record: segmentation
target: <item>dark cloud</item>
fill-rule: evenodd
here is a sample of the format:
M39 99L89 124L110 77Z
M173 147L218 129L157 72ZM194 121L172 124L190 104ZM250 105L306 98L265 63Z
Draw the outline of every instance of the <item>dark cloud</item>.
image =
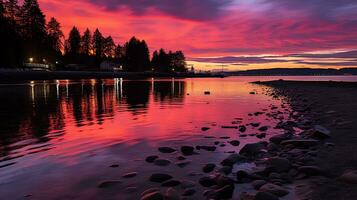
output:
M126 7L133 11L135 15L141 15L148 14L147 11L154 9L167 15L178 18L194 20L209 20L214 19L220 16L222 12L221 12L225 7L230 5L234 0L88 0L93 4L101 6L109 10L115 10Z
M293 54L287 55L285 56L295 57L312 58L357 58L357 50L352 50L354 51L350 51L334 53L316 54Z
M352 16L357 17L357 11L356 13L357 4L357 0L260 0L266 3L271 4L274 9L278 11L280 10L293 11L297 11L306 16L312 16L317 17L321 19L327 19L332 20L339 17L348 15L350 17Z
M265 63L284 62L288 62L287 60L279 59L273 59L261 57L244 57L226 56L228 57L224 57L206 58L193 58L189 59L192 61L203 62L222 63L228 63L236 65L243 64L261 64Z
M297 61L294 63L300 64L313 65L317 65L323 67L329 66L330 67L346 67L357 66L357 61L353 61L337 62L318 62L302 61Z

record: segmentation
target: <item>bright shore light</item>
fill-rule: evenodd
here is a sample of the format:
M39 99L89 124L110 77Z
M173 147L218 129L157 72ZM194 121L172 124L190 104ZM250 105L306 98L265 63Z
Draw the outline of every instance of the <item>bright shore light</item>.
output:
M35 60L31 57L29 59L30 64L31 63Z

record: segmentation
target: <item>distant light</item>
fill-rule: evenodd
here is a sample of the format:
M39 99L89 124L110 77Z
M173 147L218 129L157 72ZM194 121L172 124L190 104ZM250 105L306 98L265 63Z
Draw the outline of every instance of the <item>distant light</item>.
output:
M29 59L29 63L30 61L32 63L34 60L31 56Z
M172 70L173 71L175 71L174 67Z
M46 61L46 59L41 60L45 63Z
M156 69L152 68L152 72L153 71Z
M57 61L54 63L58 64L60 62Z

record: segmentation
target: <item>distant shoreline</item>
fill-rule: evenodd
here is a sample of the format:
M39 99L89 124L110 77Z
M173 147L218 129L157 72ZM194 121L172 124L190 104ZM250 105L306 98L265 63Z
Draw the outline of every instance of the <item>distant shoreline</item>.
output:
M0 82L24 81L29 80L44 80L67 79L81 79L104 78L128 78L132 79L147 78L155 77L166 78L196 78L225 77L221 74L191 73L162 73L140 72L107 72L85 71L0 71Z

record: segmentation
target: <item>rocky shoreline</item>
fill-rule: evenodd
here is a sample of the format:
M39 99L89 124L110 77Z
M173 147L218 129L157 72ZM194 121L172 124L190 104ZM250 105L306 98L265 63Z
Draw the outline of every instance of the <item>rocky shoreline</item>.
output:
M219 162L205 163L200 171L188 172L187 176L195 178L190 180L160 171L147 175L150 187L143 192L134 187L125 190L139 192L140 200L211 199L269 200L290 199L328 199L328 194L324 191L325 197L317 191L325 187L322 185L330 182L353 185L357 180L355 172L351 170L335 173L321 161L324 153L334 152L337 146L334 141L336 130L326 126L319 120L325 115L334 115L339 111L331 110L324 110L324 115L315 110L319 102L314 99L309 99L303 86L291 85L283 81L272 82L255 83L266 86L263 93L281 101L281 105L275 105L271 104L269 108L249 114L249 117L266 116L268 120L279 121L274 127L266 126L259 122L243 123L243 118L237 118L229 125L222 125L221 129L231 129L237 132L238 138L255 137L257 142L242 144L237 138L208 136L204 137L212 141L212 145L200 145L162 146L158 148L156 155L149 155L143 160L149 165L154 165L165 168L174 165L180 168L184 168L188 165L199 165L190 159L205 152L212 153L229 145L237 149L234 151L224 152L228 155ZM98 188L107 188L120 183L120 180L106 180L98 184ZM334 126L343 127L350 124L348 120L335 119ZM124 180L137 176L137 172L130 172L121 176ZM238 169L236 167L246 163L253 164L250 169ZM272 130L278 134L267 135L267 130ZM208 131L210 127L201 127L202 132ZM331 195L336 199L347 199L337 196ZM250 95L256 95L258 91L252 91Z

